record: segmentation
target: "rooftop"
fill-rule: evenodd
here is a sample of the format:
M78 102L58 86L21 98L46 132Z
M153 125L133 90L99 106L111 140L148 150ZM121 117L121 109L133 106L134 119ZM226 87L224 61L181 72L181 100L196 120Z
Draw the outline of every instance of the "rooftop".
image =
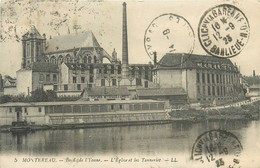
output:
M180 95L184 95L188 94L183 90L185 89L179 88L150 88L146 89L140 89L136 90L137 95L140 96L163 96Z
M87 105L104 104L126 104L143 103L164 103L163 101L149 100L103 100L101 101L75 101L57 102L33 102L29 103L21 102L11 102L3 104L0 104L0 107L20 107L37 106L50 106L67 105Z
M130 94L127 88L128 87L124 87L123 86L119 87L100 87L88 88L84 89L83 93L82 94L86 93L89 96L119 96L117 95L124 96L129 96Z
M168 53L164 56L163 56L161 60L159 61L157 67L156 65L156 69L160 69L183 68L199 68L198 63L205 63L220 64L224 64L231 65L234 67L232 62L229 59L216 57L212 56L198 55L194 54L188 55L190 54L172 53Z
M100 48L100 46L92 31L86 31L88 32L84 32L75 34L70 34L58 36L56 36L51 39L47 40L47 46L46 53L55 52L59 51L70 50L74 48L95 47L93 48L97 47Z
M58 71L58 66L56 64L43 62L35 62L31 64L30 64L25 68L24 69L20 69L19 71L26 70L32 70L34 72L50 72L57 73Z

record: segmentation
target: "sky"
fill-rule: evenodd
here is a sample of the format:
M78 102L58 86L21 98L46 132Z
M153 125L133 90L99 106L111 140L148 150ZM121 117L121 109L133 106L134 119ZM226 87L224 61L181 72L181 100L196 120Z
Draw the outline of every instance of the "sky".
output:
M0 74L7 74L16 77L16 71L20 69L22 58L21 37L29 29L30 25L34 25L41 34L45 33L47 37L68 34L68 30L71 34L76 32L75 25L79 28L77 31L92 31L100 44L110 55L115 47L119 57L121 60L122 46L122 1L107 1L63 0L1 0L1 20L0 59ZM231 4L239 8L245 15L249 21L250 29L250 37L245 47L240 54L232 58L231 61L239 66L240 70L243 75L251 75L254 69L259 76L260 74L260 24L259 20L260 16L260 0L242 0L238 1L232 0L189 0L183 1L179 0L163 1L144 1L126 1L127 5L128 42L129 58L129 63L146 63L152 61L145 51L144 44L144 39L145 31L154 18L166 13L171 13L179 15L183 17L190 23L195 35L195 44L193 52L195 54L208 55L199 43L197 31L200 19L206 10L220 4Z

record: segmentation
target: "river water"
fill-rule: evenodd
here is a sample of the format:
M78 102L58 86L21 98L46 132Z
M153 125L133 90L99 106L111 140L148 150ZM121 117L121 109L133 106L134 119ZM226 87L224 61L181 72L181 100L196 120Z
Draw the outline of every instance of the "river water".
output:
M133 156L162 157L171 155L171 157L176 158L180 162L184 162L190 158L192 147L198 136L208 130L217 129L225 130L234 134L242 144L244 155L260 156L260 121L236 120L217 120L215 121L196 122L182 121L177 121L169 124L157 125L126 126L122 127L115 127L95 128L68 130L51 130L39 131L23 134L0 133L0 156L24 156L36 157L43 156L53 157L66 156L89 156L93 157L102 156L116 157L125 156ZM248 162L252 162L258 164L254 157L250 157L250 161L246 158Z

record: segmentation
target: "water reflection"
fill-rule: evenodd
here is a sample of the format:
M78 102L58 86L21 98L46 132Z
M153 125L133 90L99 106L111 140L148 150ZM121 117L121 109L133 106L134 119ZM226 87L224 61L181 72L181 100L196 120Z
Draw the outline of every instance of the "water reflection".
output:
M217 120L215 121L196 122L182 121L177 121L170 124L158 125L129 126L121 127L94 128L86 129L64 130L52 130L32 132L24 134L0 133L0 153L5 154L16 154L43 155L78 154L96 155L99 154L111 154L115 155L124 154L137 154L154 155L172 152L177 153L190 153L193 144L198 136L204 132L213 129L221 129L229 131L236 135L241 142L243 146L249 146L245 143L250 143L248 130L249 132L259 134L260 121L230 120Z

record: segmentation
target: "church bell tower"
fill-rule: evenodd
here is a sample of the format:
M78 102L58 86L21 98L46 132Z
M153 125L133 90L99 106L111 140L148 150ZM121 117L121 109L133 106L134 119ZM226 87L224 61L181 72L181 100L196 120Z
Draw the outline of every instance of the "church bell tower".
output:
M22 62L22 68L24 68L30 64L34 62L41 62L43 59L43 54L45 50L46 44L46 37L44 33L42 37L40 34L35 27L36 26L31 26L29 31L22 36L22 46L23 50L22 55L23 55Z

